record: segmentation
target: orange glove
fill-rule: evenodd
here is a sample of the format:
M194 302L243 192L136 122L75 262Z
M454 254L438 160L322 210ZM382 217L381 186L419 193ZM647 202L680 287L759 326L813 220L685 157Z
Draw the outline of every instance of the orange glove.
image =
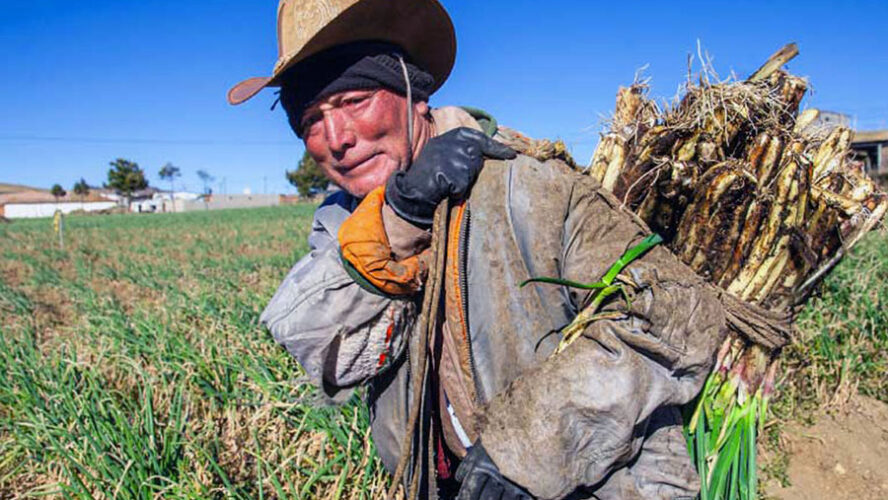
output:
M395 260L383 220L382 210L385 202L383 185L369 193L342 225L338 234L342 256L348 262L371 284L383 293L390 295L406 295L418 292L422 287L428 272L430 256L430 250L426 249L418 254L399 260Z

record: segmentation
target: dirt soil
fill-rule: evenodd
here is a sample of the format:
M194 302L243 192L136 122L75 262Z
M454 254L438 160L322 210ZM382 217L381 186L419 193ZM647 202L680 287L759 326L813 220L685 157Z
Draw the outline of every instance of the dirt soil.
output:
M782 488L774 478L765 484L766 497L788 500L841 499L888 499L888 405L877 400L856 395L842 412L818 417L813 425L794 423L787 425L784 433L785 447L789 454L789 462L787 473L791 486Z

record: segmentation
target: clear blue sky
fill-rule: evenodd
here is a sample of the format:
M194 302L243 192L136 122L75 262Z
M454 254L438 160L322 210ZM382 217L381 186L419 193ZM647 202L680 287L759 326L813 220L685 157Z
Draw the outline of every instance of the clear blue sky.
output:
M106 181L107 163L118 156L136 161L147 171L151 184L160 184L157 172L167 160L182 168L181 183L193 190L201 188L195 171L205 169L235 193L248 186L254 191L292 192L282 173L297 163L303 148L288 129L282 110L268 111L275 97L268 91L241 107L229 107L223 99L228 88L243 78L268 74L276 58L275 25L276 0L156 0L140 1L0 0L0 181L47 187L57 182L68 188L82 176L94 186ZM488 0L443 0L456 24L459 48L457 64L450 80L432 99L432 105L456 104L483 107L504 123L535 137L562 137L580 162L587 162L598 139L600 116L611 112L617 86L630 83L637 68L647 64L655 96L671 97L684 77L687 57L700 39L721 74L747 75L785 42L797 41L802 52L789 68L811 78L814 94L808 96L807 105L855 115L860 129L888 128L888 2L655 2Z

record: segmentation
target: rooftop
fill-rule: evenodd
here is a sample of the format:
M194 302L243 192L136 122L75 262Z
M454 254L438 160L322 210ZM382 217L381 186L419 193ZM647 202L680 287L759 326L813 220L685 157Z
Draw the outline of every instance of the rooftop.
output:
M852 142L856 144L859 143L882 142L888 142L888 130L877 130L873 131L855 131Z

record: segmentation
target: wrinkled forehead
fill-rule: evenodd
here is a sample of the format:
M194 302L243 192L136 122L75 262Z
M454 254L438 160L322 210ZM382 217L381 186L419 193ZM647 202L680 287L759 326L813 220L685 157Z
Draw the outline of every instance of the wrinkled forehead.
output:
M307 113L320 110L326 110L340 107L352 100L357 99L363 99L371 97L382 88L368 89L349 90L341 91L317 100L306 108Z
M406 105L407 98L383 87L378 88L341 91L318 100L307 107L303 116L307 117L335 109L350 109L351 106L366 102L369 107L375 109L400 109Z

